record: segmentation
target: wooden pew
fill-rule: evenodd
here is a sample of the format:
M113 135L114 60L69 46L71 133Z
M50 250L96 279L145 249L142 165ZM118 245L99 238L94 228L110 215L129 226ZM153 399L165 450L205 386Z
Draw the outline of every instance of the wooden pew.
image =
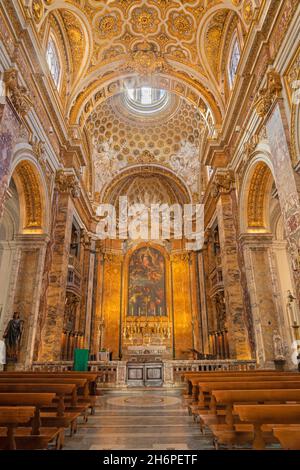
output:
M289 424L287 425L278 425L272 426L272 430L274 435L279 441L282 448L286 450L300 450L300 424L293 425L295 424Z
M32 428L18 428L15 433L16 445L18 449L46 449L49 443L55 440L57 449L61 448L61 442L63 442L63 437L64 429L56 428L41 428L40 411L42 407L51 404L56 395L53 393L0 393L0 413L3 406L35 406L35 413L31 423ZM0 429L0 448L5 448L7 441L5 429Z
M0 393L0 414L1 412L1 406L35 406L35 413L32 424L32 434L39 435L41 422L40 421L40 409L44 406L50 405L55 397L55 393Z
M78 384L68 383L49 383L43 378L41 384L37 379L32 383L28 382L28 378L24 383L16 383L16 379L11 379L13 382L3 383L1 378L0 383L0 390L4 391L4 388L7 392L26 390L24 391L54 392L56 391L58 395L58 405L51 409L41 411L40 414L41 422L43 427L70 428L70 434L73 435L77 427L77 419L84 411L85 407L81 405L78 407L76 403L69 408L66 409L64 401L66 387L67 385L73 396L77 397L76 392L76 387L82 386L82 380L80 380ZM77 379L72 380L66 380L72 382ZM62 378L59 382L63 382Z
M269 390L283 389L287 390L300 389L299 381L290 380L288 381L266 381L262 380L257 382L256 381L252 382L251 381L235 382L228 381L220 383L218 382L209 382L201 383L199 393L199 407L208 406L212 409L214 409L216 405L215 399L212 395L212 391L215 390L225 391L228 390L256 390L271 389Z
M3 381L13 383L17 382L28 383L50 383L75 383L77 386L76 401L80 402L81 406L91 408L91 414L94 414L95 405L96 403L95 382L97 375L95 374L89 374L88 379L83 373L68 375L66 378L64 374L60 375L55 374L23 373L5 373L0 373L0 385ZM76 406L73 398L73 402L72 406ZM92 395L90 395L90 387L92 390Z
M267 390L263 389L259 390L249 390L213 390L212 393L216 404L226 405L226 409L225 424L213 423L211 422L209 426L215 437L218 444L226 444L230 446L239 443L253 440L252 436L253 432L252 426L244 425L240 425L238 430L234 429L234 417L232 412L234 404L243 403L262 403L275 402L282 403L291 402L296 402L300 403L300 389L292 389L288 390L284 389ZM212 412L218 412L215 408Z
M190 372L184 374L184 378L187 383L187 394L192 396L193 383L195 383L195 378L196 380L199 376L199 380L206 378L221 377L225 377L234 376L239 377L239 376L243 377L255 375L256 376L263 376L274 375L278 376L294 375L298 373L295 371L289 371L283 372L285 371L263 370L252 370L250 371L223 371L201 372Z
M6 407L2 406L0 414L0 426L4 426L7 430L7 450L15 450L17 449L15 437L15 431L17 427L21 424L27 423L34 417L35 411L35 407L29 406L20 406Z
M300 424L300 404L260 404L256 405L252 404L239 404L233 406L233 412L237 414L241 421L253 424L254 428L254 432L253 449L259 450L265 448L265 443L262 432L262 425L281 424Z
M215 399L212 395L212 390L239 390L282 389L300 389L300 385L299 381L261 381L263 382L255 381L250 382L251 378L249 381L237 382L227 381L229 382L199 382L199 401L193 406L189 406L189 412L193 415L195 420L198 416L200 419L200 428L203 433L206 426L211 427L211 425L225 423L225 419L223 417L224 413L217 413L217 407Z
M192 387L192 397L195 402L199 393L199 382L203 383L212 381L212 377L205 377L200 379L198 378L191 379ZM253 375L249 376L243 376L243 380L253 382L257 381L257 382L262 380L262 376L264 381L278 381L279 377L276 375ZM225 377L213 377L213 381L221 383L225 381L237 382L241 381L241 376L229 375ZM300 377L299 373L297 374L280 375L280 381L289 381L291 380L300 381Z
M88 371L86 372L69 371L63 372L43 372L35 371L37 372L29 371L5 371L0 373L0 378L4 378L8 377L13 378L23 377L24 378L28 377L41 378L78 378L87 379L89 386L89 395L96 395L97 383L97 379L102 373L96 373Z
M55 393L57 402L57 415L62 416L65 411L65 405L64 401L66 396L72 396L74 400L74 406L77 403L76 398L76 384L66 384L36 383L0 383L0 393Z
M288 390L284 389L270 390L272 389L250 390L213 390L212 393L216 403L226 405L226 424L233 426L233 416L232 412L234 404L246 402L260 403L275 402L283 403L288 402L300 402L300 389L294 389Z

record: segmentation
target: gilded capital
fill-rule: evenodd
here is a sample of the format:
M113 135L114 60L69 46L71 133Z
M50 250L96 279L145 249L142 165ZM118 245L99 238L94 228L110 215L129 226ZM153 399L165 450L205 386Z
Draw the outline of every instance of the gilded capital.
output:
M70 170L61 169L57 171L55 181L56 187L60 193L66 193L71 195L75 198L78 198L80 195L80 187L78 179L74 171Z
M7 95L13 106L18 114L22 117L26 116L29 111L33 105L28 92L26 88L19 84L18 76L18 72L15 68L11 68L6 70L4 74L4 81L6 88Z
M272 69L267 75L267 85L264 89L260 90L258 97L254 104L255 109L259 117L264 118L270 110L272 106L279 97L282 89L282 85L280 75Z
M231 170L223 169L218 169L215 174L213 179L212 188L212 196L216 198L221 194L229 194L234 187L234 174Z

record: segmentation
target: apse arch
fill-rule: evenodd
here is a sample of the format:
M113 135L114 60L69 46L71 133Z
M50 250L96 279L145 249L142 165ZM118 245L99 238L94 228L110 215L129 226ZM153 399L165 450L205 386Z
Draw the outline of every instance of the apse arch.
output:
M173 191L178 203L184 204L188 204L192 202L192 195L190 190L185 183L180 177L170 170L155 164L138 164L136 165L132 165L120 171L118 175L114 177L112 181L108 182L103 189L101 194L100 201L103 203L115 204L118 198L126 188L129 181L137 177L157 176L163 180L165 179L166 183Z
M28 233L35 234L47 233L49 226L49 196L47 186L42 169L36 159L29 150L24 152L24 148L20 149L16 148L16 151L13 160L10 176L16 186L20 202L20 217L19 232L24 234Z

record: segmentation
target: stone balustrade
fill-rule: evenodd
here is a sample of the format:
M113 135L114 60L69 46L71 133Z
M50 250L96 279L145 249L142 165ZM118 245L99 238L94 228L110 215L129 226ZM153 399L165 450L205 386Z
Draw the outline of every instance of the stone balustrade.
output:
M227 359L225 360L163 360L163 370L164 386L177 386L183 384L182 376L185 372L202 371L227 370L250 370L256 368L256 360L235 360ZM127 372L127 361L90 361L88 364L88 369L93 372L99 372L98 384L102 387L109 387L114 386L119 387L126 386ZM61 372L71 370L73 366L73 361L54 361L52 362L37 362L32 364L32 370L37 371Z

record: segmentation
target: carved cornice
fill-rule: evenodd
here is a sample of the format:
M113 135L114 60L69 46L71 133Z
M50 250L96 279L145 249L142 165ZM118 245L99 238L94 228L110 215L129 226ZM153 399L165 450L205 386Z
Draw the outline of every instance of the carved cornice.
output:
M264 118L269 112L271 108L276 101L280 96L282 89L282 85L280 77L278 73L272 70L267 74L267 84L265 88L259 91L258 97L254 104L255 109L259 117Z
M78 178L73 169L59 169L61 170L57 170L55 181L56 187L58 191L65 194L69 194L75 198L79 198L80 194L80 186Z
M223 169L218 169L214 175L213 178L211 193L214 198L216 198L223 194L229 194L234 188L234 183L235 181L234 174L231 170Z
M28 92L26 88L19 84L18 76L18 72L15 68L11 68L6 70L4 74L4 82L6 87L6 91L7 95L13 106L15 110L20 117L25 117L33 105Z

